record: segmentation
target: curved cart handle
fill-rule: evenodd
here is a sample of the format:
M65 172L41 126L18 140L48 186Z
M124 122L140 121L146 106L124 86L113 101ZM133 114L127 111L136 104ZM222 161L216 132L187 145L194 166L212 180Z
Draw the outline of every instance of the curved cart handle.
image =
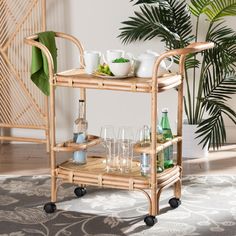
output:
M153 79L153 84L154 88L156 87L157 83L158 72L161 62L166 58L173 56L182 56L180 57L179 66L179 72L182 76L183 75L184 69L184 65L186 56L189 54L200 52L204 50L210 49L214 47L214 43L212 42L196 42L189 44L187 47L183 48L170 50L163 53L159 56L154 65L153 72L152 81Z
M34 46L42 50L46 57L48 62L49 73L50 81L52 81L54 74L54 65L53 60L51 54L47 48L46 46L45 46L41 43L35 40L39 39L38 38L38 35L36 34L29 36L24 39L24 42L29 45ZM78 39L71 35L65 33L59 32L55 32L55 36L59 38L67 39L68 40L75 44L78 49L79 49L80 55L80 67L84 68L84 59L83 57L84 51L83 47L81 43Z

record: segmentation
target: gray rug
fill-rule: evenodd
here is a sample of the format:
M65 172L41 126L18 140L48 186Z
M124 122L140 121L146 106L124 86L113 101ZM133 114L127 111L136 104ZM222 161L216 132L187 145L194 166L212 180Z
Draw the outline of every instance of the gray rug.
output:
M66 184L62 185L59 189L59 194L57 206L59 210L52 214L48 214L44 213L43 208L44 203L49 201L50 197L50 180L48 177L36 176L34 177L0 177L0 236L35 236L39 235L52 236L89 236L93 235L100 236L120 236L124 235L137 236L145 235L146 236L183 236L198 235L215 236L219 235L228 236L236 236L236 176L208 177L185 177L183 180L183 188L182 205L177 209L171 209L168 204L168 200L173 194L172 189L167 189L162 193L161 202L161 212L158 218L158 223L154 226L150 228L144 224L143 219L147 212L147 202L145 196L141 193L107 189L88 188L86 195L79 199L73 195L74 186Z

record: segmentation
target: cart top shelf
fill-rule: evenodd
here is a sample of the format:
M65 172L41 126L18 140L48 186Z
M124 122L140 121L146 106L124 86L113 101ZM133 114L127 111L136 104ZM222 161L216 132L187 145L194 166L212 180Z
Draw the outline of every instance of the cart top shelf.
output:
M83 69L73 69L59 73L54 76L54 80L53 82L54 86L59 86L79 88L99 89L108 90L114 90L132 92L137 92L152 93L152 78L143 78L131 77L119 79L115 78L98 77L98 76L86 74ZM175 87L181 84L181 75L174 73L168 73L170 74L165 74L159 77L158 78L158 93Z

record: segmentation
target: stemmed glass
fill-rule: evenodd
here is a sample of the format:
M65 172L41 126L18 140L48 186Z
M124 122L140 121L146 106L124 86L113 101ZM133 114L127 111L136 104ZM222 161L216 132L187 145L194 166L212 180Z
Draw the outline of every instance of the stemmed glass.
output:
M102 138L103 142L104 146L105 145L104 143L109 140L115 139L115 136L114 127L110 125L105 125L107 126L103 126L101 127L100 136Z
M111 171L115 171L119 169L119 160L117 142L115 136L114 127L110 125L106 125L108 126L103 126L101 129L100 136L102 139L102 143L106 153L106 168L108 172Z

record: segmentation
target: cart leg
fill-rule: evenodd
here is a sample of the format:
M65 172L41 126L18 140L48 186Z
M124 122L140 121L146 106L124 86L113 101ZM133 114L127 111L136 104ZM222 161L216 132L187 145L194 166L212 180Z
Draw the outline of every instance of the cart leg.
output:
M181 203L181 199L180 201L181 195L181 180L179 179L174 185L174 196L176 197L171 198L169 201L170 206L174 209L178 207Z
M55 151L51 150L51 178L51 200L52 202L56 202L57 196L57 185L56 168L56 163L55 161L56 155Z
M178 180L174 185L174 196L179 199L181 198L181 180Z
M149 206L149 215L145 216L144 221L147 226L153 226L157 221L156 215L158 214L159 208L159 202L157 202L157 198L156 189L154 188L155 189L151 189L150 208Z
M149 215L147 215L144 217L144 221L147 226L153 226L156 222L157 224L157 220L156 215L158 214L159 208L159 202L157 202L156 194L157 193L153 191L153 189L151 190L151 194L149 209Z
M53 213L55 212L57 208L55 203L57 198L57 179L55 175L54 170L51 170L51 201L46 203L44 206L44 211L47 213Z
M57 183L56 178L57 177L53 176L51 178L51 202L56 202L57 196Z
M156 191L153 193L151 193L151 215L156 216L158 213L159 210L158 207L159 209L158 205L156 195L157 197L156 192Z
M56 132L55 122L56 124L55 115L55 89L53 85L53 70L49 65L49 72L50 80L49 78L50 84L50 112L48 113L47 120L48 135L50 136L50 142L47 144L50 144L50 158L51 178L51 202L49 202L44 205L44 209L46 213L52 213L56 211L56 207L55 200L56 202L57 193L56 195L57 189L56 180L57 180L55 171L56 169L56 159L55 161L56 156L55 151L52 149L55 147L56 143L56 137L55 130ZM47 110L48 112L48 108L47 106ZM50 126L50 131L49 129Z
M50 125L49 115L50 117L49 112L49 108L48 104L49 100L47 96L46 95L45 102L45 106L46 122L46 128L45 132L46 142L46 150L49 154L50 150L50 130L49 123Z
M149 205L149 214L145 216L144 221L147 226L153 226L157 221L157 220L155 216L157 215L157 211L153 210L153 206L155 210L156 208L158 208L158 212L159 210L159 201L157 205L156 198L156 193L153 199L150 195L150 194L143 189L135 189L141 191L147 198ZM154 202L153 200L154 198Z
M160 212L159 203L160 199L161 191L162 193L162 188L158 188L160 189L157 189L156 197L157 211L157 216Z

